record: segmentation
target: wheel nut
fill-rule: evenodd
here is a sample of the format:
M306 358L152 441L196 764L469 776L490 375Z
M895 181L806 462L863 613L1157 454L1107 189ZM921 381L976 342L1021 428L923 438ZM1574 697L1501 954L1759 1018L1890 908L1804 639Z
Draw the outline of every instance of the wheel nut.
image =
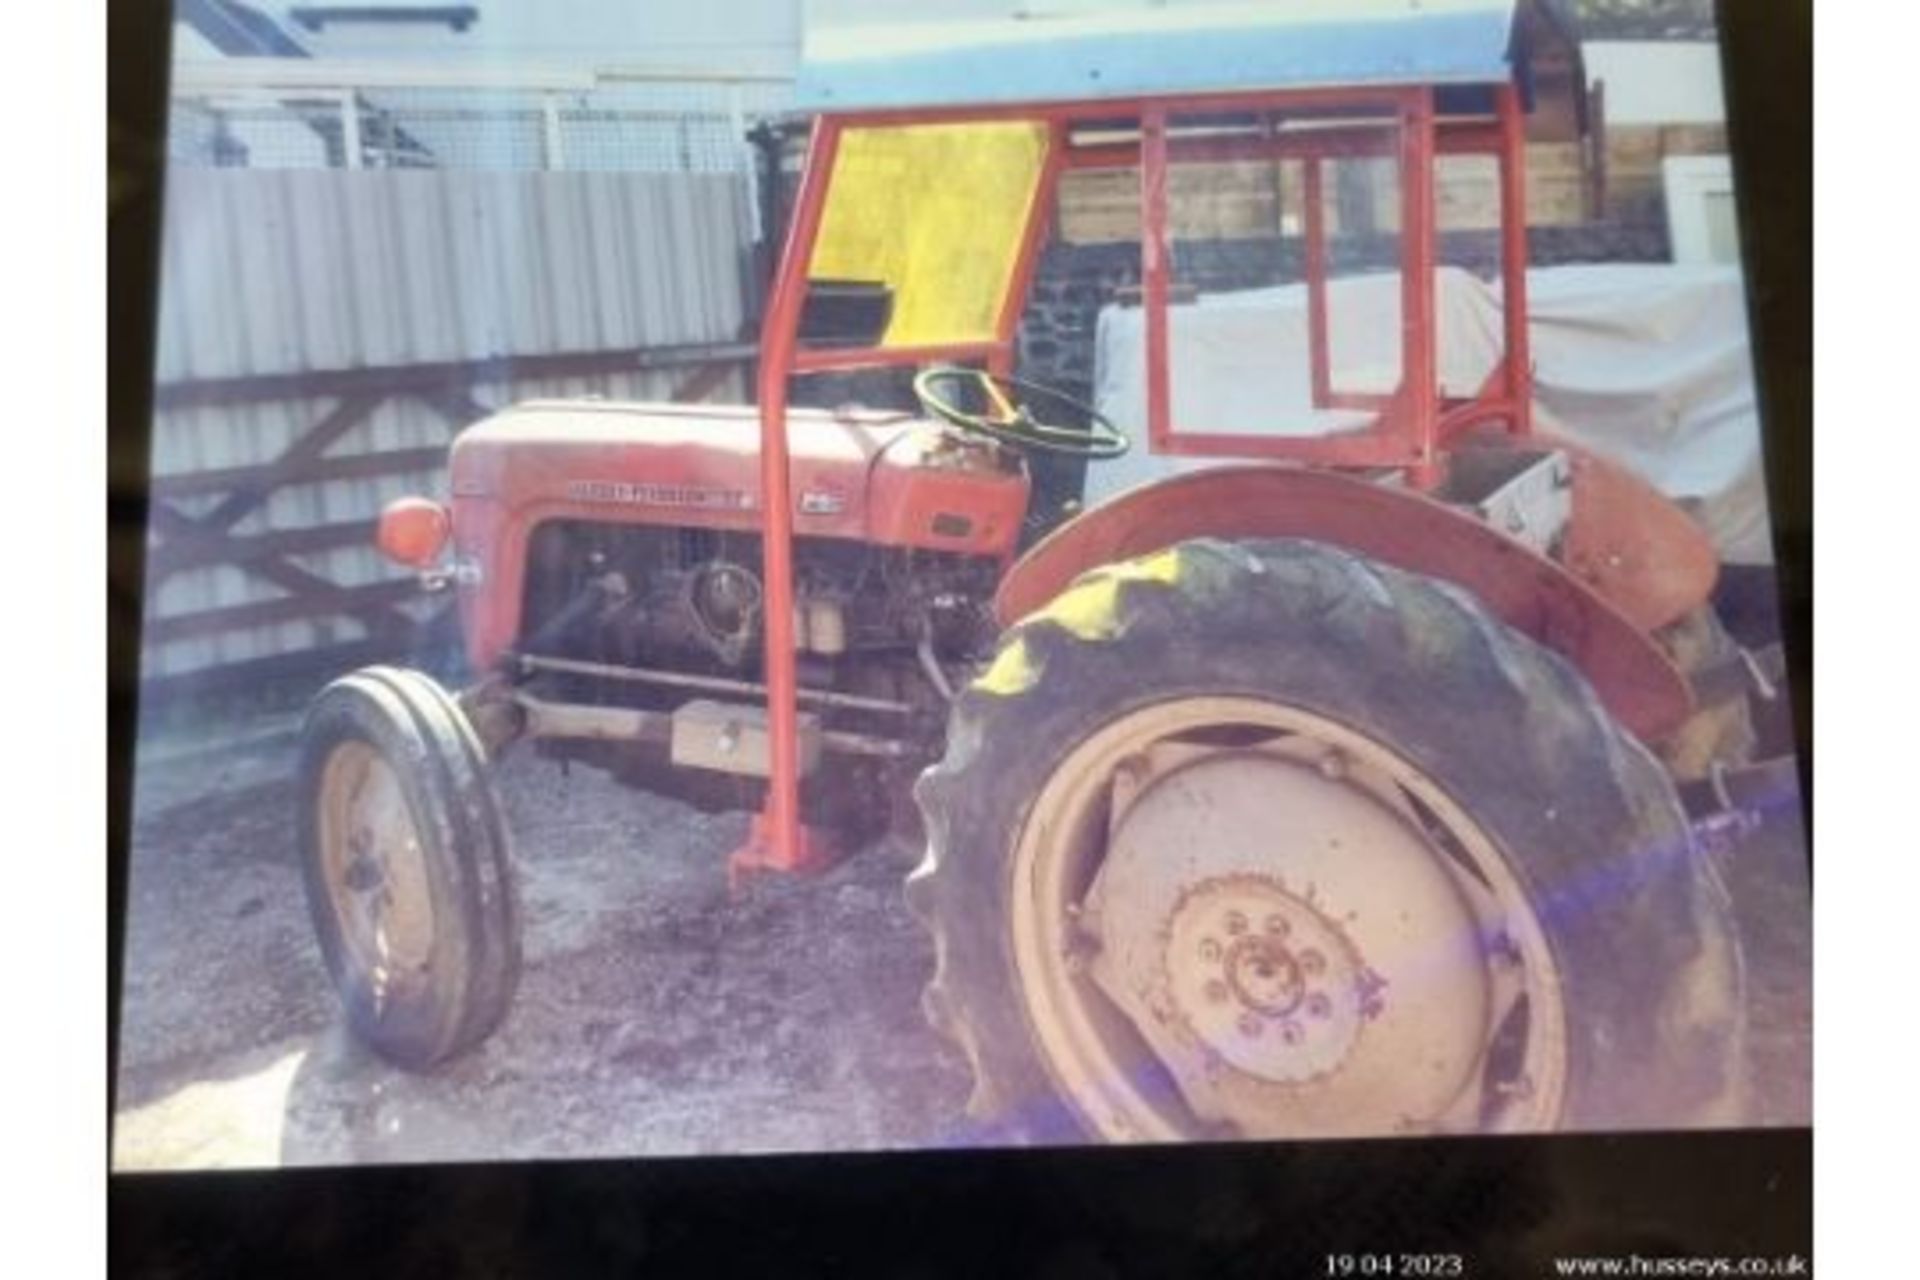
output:
M1222 952L1220 944L1214 938L1205 938L1200 942L1199 953L1203 961L1211 963L1216 962L1221 958Z
M1309 976L1317 976L1323 973L1325 969L1325 958L1318 950L1308 949L1299 953L1298 960L1302 970Z
M1237 936L1245 933L1248 927L1247 917L1239 911L1229 911L1225 917L1225 930L1230 935Z
M1243 1015L1239 1018L1237 1025L1243 1035L1251 1038L1259 1036L1263 1028L1261 1020L1251 1012Z
M1309 1016L1318 1019L1325 1019L1331 1016L1331 1002L1325 994L1316 993L1308 997L1305 1003L1305 1009Z
M1281 1023L1279 1027L1279 1034L1284 1044L1291 1046L1299 1044L1303 1038L1304 1033L1298 1024L1290 1020Z
M1229 998L1229 989L1224 982L1218 980L1208 981L1204 989L1207 999L1216 1003L1223 1003Z
M1290 926L1284 917L1278 914L1271 914L1264 920L1264 927L1267 933L1279 938L1284 938L1290 931Z

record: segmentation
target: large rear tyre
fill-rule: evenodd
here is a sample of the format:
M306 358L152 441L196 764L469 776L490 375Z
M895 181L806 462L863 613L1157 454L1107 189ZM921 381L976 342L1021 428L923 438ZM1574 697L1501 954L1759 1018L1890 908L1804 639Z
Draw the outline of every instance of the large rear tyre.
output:
M506 828L480 743L455 700L424 674L373 666L333 682L315 699L306 718L300 769L302 862L309 906L325 962L355 1033L381 1055L409 1069L424 1070L474 1047L495 1028L509 1005L520 968L518 908Z
M1737 1122L1743 968L1724 890L1693 844L1668 778L1651 755L1614 725L1583 680L1558 657L1503 626L1463 592L1314 542L1200 540L1092 573L1006 635L994 661L957 702L946 756L916 786L930 844L908 885L909 902L934 934L938 969L923 1001L930 1021L960 1045L975 1070L971 1110L1011 1140L1133 1140L1669 1127Z

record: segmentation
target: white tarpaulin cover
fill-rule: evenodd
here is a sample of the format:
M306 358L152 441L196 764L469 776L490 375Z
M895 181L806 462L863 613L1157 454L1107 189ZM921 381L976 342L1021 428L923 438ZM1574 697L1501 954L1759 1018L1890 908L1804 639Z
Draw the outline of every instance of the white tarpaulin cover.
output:
M1728 563L1769 563L1772 559L1742 282L1736 268L1653 265L1593 265L1539 269L1528 273L1537 424L1631 468L1696 515ZM1311 410L1305 287L1295 285L1201 297L1170 309L1173 420L1179 430L1311 435L1358 426L1364 415ZM1091 503L1161 475L1220 462L1154 457L1145 448L1143 313L1136 307L1109 306L1100 315L1096 339L1095 406L1137 442L1127 457L1088 467L1086 498ZM1337 391L1387 392L1398 376L1400 277L1386 273L1335 280L1328 286L1333 384ZM1501 353L1502 315L1498 287L1457 268L1439 272L1436 292L1439 368L1445 394L1471 395L1490 373Z

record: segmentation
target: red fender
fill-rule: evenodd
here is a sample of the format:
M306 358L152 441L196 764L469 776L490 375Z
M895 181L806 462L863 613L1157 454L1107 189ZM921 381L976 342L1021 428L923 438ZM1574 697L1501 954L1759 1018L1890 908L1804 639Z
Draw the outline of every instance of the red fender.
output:
M1181 474L1142 486L1082 513L1031 548L1005 576L994 599L995 614L1004 626L1044 606L1084 571L1101 564L1137 557L1191 538L1303 537L1341 546L1401 569L1454 583L1475 595L1501 620L1560 653L1582 671L1612 715L1633 734L1654 741L1677 728L1691 714L1694 699L1684 677L1650 636L1569 571L1466 514L1415 492L1329 471L1255 465L1223 467Z
M1560 552L1560 563L1642 630L1651 632L1676 621L1710 599L1719 571L1718 554L1709 536L1674 503L1633 472L1567 440L1536 430L1535 440L1568 453L1572 469L1572 511Z

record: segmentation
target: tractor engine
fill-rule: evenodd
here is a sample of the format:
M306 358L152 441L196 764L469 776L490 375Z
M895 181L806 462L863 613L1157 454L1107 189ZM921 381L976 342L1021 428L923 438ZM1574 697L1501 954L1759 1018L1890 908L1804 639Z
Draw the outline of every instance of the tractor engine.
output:
M627 781L711 807L754 807L769 770L763 665L767 610L759 495L758 424L752 409L573 402L518 406L465 431L453 448L450 579L458 585L469 658L542 752L603 766ZM795 410L790 421L795 528L792 614L798 672L803 802L823 824L862 825L821 809L884 790L876 771L916 771L938 753L951 694L996 637L990 602L1026 517L1028 477L1018 454L906 415Z
M704 529L556 520L541 525L530 537L522 654L722 680L759 681L762 663L765 601L759 536ZM993 637L989 606L999 567L994 559L810 538L796 543L794 624L803 687L854 693L861 689L904 691L923 684L937 693L949 667L965 666Z

